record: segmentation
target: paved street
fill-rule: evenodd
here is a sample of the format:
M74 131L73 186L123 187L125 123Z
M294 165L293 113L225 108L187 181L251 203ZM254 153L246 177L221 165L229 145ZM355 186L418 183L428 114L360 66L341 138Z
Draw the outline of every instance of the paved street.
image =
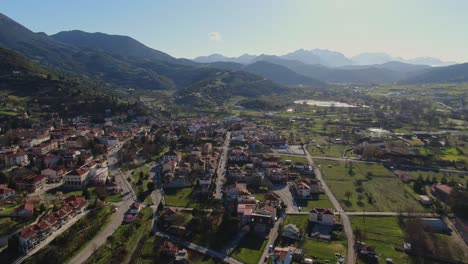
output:
M71 259L69 263L73 264L78 263L84 263L92 254L95 251L102 245L106 242L107 238L113 234L118 227L122 224L124 213L128 210L130 206L136 199L135 193L128 182L126 178L118 168L116 165L117 161L116 153L117 153L121 146L111 151L108 155L108 159L109 173L115 176L116 181L122 189L123 201L119 203L117 207L118 209L111 217L110 222L102 229L100 233L95 236L87 245L87 246Z
M217 170L216 187L214 194L214 198L217 199L221 199L222 197L222 188L224 184L225 178L226 166L227 158L227 154L229 147L229 146L231 139L231 132L227 132L226 134L226 138L224 144L222 153L219 161L219 165Z
M283 214L278 221L277 220L274 226L270 231L270 233L268 237L268 242L266 245L261 257L260 258L258 263L261 264L265 263L264 260L265 258L268 254L268 249L270 245L274 245L274 243L276 240L278 235L278 231L279 227L284 220L284 219L286 216L286 214Z
M309 163L314 169L317 179L320 180L323 189L328 197L332 203L336 211L338 211L341 215L341 221L348 239L348 246L346 263L351 264L356 264L356 254L354 248L354 237L350 220L346 214L343 214L344 210L343 209L336 198L327 185L322 176L321 172L315 164L310 154L307 150L307 146L304 144L304 150L306 154L306 157Z

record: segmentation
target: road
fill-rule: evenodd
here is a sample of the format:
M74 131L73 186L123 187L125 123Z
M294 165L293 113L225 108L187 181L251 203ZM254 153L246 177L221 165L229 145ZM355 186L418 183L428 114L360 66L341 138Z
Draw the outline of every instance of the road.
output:
M222 188L225 181L226 164L227 160L227 154L229 147L231 139L231 132L227 132L225 142L224 142L222 154L219 161L219 165L217 171L216 186L214 194L214 198L217 199L221 199L222 197Z
M243 264L243 262L241 262L235 259L230 257L223 253L218 252L190 242L186 241L182 241L179 239L170 235L160 232L156 232L155 235L163 238L171 240L173 242L183 246L191 250L193 250L203 254L211 256L211 257L223 260L225 263L234 264Z
M288 185L284 185L278 186L280 185L274 185L273 188L274 192L279 195L282 201L287 205L287 209L286 212L289 213L294 213L299 212L297 204L293 197L291 193Z
M396 216L415 217L430 217L428 218L435 217L439 217L439 215L438 214L430 213L413 213L395 212L343 212L345 213L341 213L341 216L345 215L350 216Z
M314 169L316 177L321 183L323 189L325 193L334 206L335 210L339 212L341 216L341 221L343 225L345 233L346 233L348 240L347 260L346 263L349 264L356 264L356 254L354 248L354 237L351 224L348 215L344 214L343 215L344 211L340 204L336 198L327 185L322 176L321 172L315 164L310 154L307 149L307 145L304 145L304 150L306 154L306 157L309 163Z
M98 248L104 244L109 236L111 236L122 223L123 221L124 213L128 210L132 203L136 201L136 196L133 190L127 180L124 174L118 169L117 165L117 161L116 154L123 144L118 147L110 151L108 155L108 165L110 174L115 176L116 181L122 189L123 201L118 203L116 206L118 209L111 217L110 222L88 243L84 249L83 249L68 262L72 264L79 263L84 263Z
M348 158L329 157L321 156L311 156L312 159L333 160L331 161L343 161L360 163L373 164L383 164L386 162L382 161L369 161L356 159ZM402 167L413 168L426 169L430 170L437 169L442 172L457 173L464 174L468 174L468 171L461 170L445 169L439 168L435 168L420 166L402 165Z
M14 262L12 263L17 264L21 263L24 261L29 257L33 255L39 251L41 249L46 246L51 242L58 236L68 229L69 228L74 224L82 217L86 215L89 211L86 211L76 216L69 221L64 225L54 232L48 237L38 245L27 253L27 254L22 256Z
M278 221L277 220L274 226L270 231L268 238L268 243L267 243L260 259L258 263L261 264L265 263L264 260L265 258L268 254L268 250L270 245L274 245L274 244L276 240L277 239L279 226L283 223L284 219L286 216L286 214L283 214Z

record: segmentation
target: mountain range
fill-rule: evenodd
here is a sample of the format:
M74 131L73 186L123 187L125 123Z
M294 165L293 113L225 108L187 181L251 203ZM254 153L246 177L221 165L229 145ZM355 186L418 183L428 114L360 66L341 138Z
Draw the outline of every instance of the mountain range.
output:
M411 59L406 59L399 57L394 57L385 53L362 53L350 58L339 52L322 49L314 49L310 50L300 49L284 55L276 56L283 59L300 61L306 64L319 64L328 67L337 67L355 65L372 65L381 64L394 61L410 64L427 65L435 67L456 64L456 62L451 62L443 61L439 59L431 57L419 57ZM226 62L234 62L244 64L248 64L258 60L258 57L267 56L263 54L257 56L245 54L238 57L226 57L220 54L212 54L212 55L196 57L193 61L203 63L208 63L221 61Z
M375 84L400 82L411 83L463 82L468 80L468 72L465 64L442 67L434 67L416 62L444 63L432 58L416 58L409 63L381 54L364 54L350 59L338 52L326 50L299 50L282 56L266 55L257 56L245 54L235 59L216 54L191 60L175 58L166 53L153 49L134 39L127 36L113 35L102 33L91 33L75 30L62 32L49 36L44 33L35 33L4 15L0 13L0 47L19 52L35 63L55 71L61 71L97 81L109 87L166 90L173 91L175 101L182 103L207 100L211 103L220 102L235 96L255 97L287 92L285 85L298 86L296 85L325 87L330 84L342 83L361 84ZM361 65L373 62L378 62L373 64Z

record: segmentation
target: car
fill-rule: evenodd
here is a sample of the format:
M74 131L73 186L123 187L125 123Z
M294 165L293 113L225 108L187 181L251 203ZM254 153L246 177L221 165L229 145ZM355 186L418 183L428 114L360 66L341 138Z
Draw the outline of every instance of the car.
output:
M270 245L268 248L268 253L271 253L273 250L273 245Z
M264 264L265 263L268 261L269 257L270 256L265 256L264 260Z

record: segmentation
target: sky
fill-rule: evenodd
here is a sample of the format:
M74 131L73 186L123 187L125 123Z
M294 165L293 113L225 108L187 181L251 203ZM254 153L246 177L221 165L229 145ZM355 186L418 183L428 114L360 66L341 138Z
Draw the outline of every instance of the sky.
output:
M338 51L350 56L365 52L385 52L395 56L410 58L422 56L430 56L450 61L468 62L468 1L462 0L237 0L233 1L211 0L84 0L74 1L52 0L0 0L0 11L33 31L53 34L60 31L77 29L89 32L99 32L130 36L150 47L167 53L176 57L193 58L198 56L218 53L228 56L238 56L244 54L268 54L281 55L301 48L308 49L320 48Z

